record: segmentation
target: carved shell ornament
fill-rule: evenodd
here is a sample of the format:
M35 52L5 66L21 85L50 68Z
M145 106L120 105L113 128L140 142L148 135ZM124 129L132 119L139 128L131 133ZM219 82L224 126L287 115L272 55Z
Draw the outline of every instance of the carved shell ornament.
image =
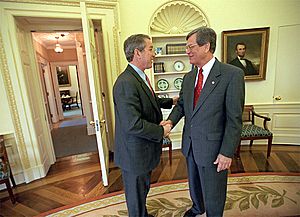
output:
M204 13L196 6L188 2L182 1L174 1L167 3L162 6L156 11L151 19L150 24L150 34L181 34L189 32L196 28L203 26L208 26L208 22L206 17Z

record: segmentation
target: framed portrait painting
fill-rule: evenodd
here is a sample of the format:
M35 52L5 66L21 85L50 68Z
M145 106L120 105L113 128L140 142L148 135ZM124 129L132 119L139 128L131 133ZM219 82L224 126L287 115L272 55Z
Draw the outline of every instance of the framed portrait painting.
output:
M68 66L57 66L56 68L58 83L60 87L71 86L70 75L70 74Z
M240 30L222 31L222 61L236 66L244 70L245 76L245 80L265 80L266 76L266 70L268 50L269 32L269 26L264 28L244 29Z

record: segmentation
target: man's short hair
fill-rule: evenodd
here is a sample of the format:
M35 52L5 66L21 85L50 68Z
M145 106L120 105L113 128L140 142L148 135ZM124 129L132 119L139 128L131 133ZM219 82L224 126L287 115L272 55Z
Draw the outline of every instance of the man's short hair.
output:
M208 43L210 43L210 52L213 53L215 52L216 46L216 34L214 30L208 27L200 27L196 29L195 29L192 31L187 35L186 40L194 34L196 34L196 41L199 46L202 46Z
M124 45L124 50L127 61L130 62L133 60L134 52L135 49L137 49L140 51L144 50L144 49L146 45L145 39L149 39L151 38L147 35L143 34L134 34L136 35L132 35L125 40Z
M238 44L239 45L243 45L245 48L246 50L246 44L243 42L238 42L237 44L236 42L235 49L236 51L237 49Z

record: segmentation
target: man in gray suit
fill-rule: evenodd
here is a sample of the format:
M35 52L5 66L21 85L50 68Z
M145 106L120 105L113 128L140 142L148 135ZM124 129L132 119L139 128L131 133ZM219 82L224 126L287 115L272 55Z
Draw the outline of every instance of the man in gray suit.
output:
M117 79L114 85L113 91L115 114L116 121L115 124L115 164L121 168L129 217L145 217L152 216L147 213L146 204L146 198L150 188L151 171L159 164L162 148L161 146L163 137L168 135L171 129L170 125L161 126L159 125L162 120L162 113L160 108L171 108L173 103L176 103L176 98L167 98L161 99L156 96L144 71L152 66L152 62L155 56L152 43L149 36L141 34L129 36L124 43L124 52L129 63L126 69Z
M186 52L189 57L190 63L196 66L192 71L185 75L183 81L178 102L168 117L168 121L164 121L162 124L170 123L175 126L184 115L185 122L182 139L182 151L187 160L187 164L190 194L193 204L191 208L185 213L184 217L193 217L199 214L206 212L206 216L211 217L222 216L226 199L227 179L228 169L231 164L233 156L240 139L242 124L242 114L244 103L244 78L243 71L237 67L219 62L213 55L216 45L216 34L213 29L205 27L201 27L189 33L186 38L187 39Z

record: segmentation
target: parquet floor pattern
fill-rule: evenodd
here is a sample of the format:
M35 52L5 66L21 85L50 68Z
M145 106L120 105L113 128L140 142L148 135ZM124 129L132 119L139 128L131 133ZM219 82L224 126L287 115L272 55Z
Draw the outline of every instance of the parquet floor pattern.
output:
M60 159L51 167L47 177L25 184L18 185L14 190L18 202L14 206L8 198L7 190L0 191L0 216L34 216L47 211L85 199L92 198L96 196L118 191L123 189L122 179L120 170L110 161L109 182L109 186L105 187L102 184L98 153L89 153ZM266 146L258 145L251 148L248 146L242 146L240 159L234 158L230 172L231 173L272 172L295 172L300 173L300 146L291 146L273 145L271 155L269 159L266 158ZM173 158L172 165L169 164L168 153L164 152L161 158L161 162L152 174L152 183L174 180L178 180L187 178L185 159L179 150L173 150Z

